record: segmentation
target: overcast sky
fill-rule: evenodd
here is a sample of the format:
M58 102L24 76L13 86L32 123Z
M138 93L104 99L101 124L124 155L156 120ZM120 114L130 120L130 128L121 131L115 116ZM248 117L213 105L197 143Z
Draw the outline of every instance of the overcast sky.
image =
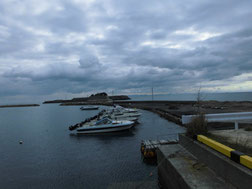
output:
M70 98L104 91L109 93L120 94L150 93L152 85L156 93L175 93L196 92L200 86L202 91L217 92L252 91L252 0L177 0L82 0L0 0L0 103L41 99Z

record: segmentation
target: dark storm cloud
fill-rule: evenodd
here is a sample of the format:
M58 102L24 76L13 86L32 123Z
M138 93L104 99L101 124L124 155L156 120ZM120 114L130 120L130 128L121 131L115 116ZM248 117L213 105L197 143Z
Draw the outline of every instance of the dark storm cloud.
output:
M178 92L193 91L200 86L206 90L213 91L224 86L223 90L236 90L235 86L250 81L252 73L252 25L250 21L252 14L250 9L252 5L251 1L201 1L197 0L189 1L135 1L131 0L125 1L97 1L93 0L85 1L78 0L70 1L39 1L27 0L22 2L2 0L0 4L0 81L1 87L0 96L23 95L29 94L36 95L71 94L76 95L91 91L115 90L125 92L147 92L152 85L161 92Z

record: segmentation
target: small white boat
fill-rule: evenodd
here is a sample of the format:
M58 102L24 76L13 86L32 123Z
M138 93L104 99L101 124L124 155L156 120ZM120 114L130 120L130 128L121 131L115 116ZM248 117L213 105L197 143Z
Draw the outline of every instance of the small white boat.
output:
M115 110L117 110L124 113L138 113L138 110L136 109L129 108L125 108L121 106L117 105L115 108Z
M134 122L132 121L118 121L112 120L106 117L98 121L94 124L85 125L77 129L77 134L84 134L97 133L101 133L112 132L126 130L131 128L134 124Z
M109 116L114 120L125 120L136 121L141 114L139 113L127 113L121 112L117 110L116 110L112 109L114 110L104 112L103 115L104 116Z
M98 110L100 108L97 106L84 106L86 107L82 107L79 109L84 110Z
M120 116L116 116L112 114L107 114L109 115L104 115L104 117L102 118L108 117L110 119L118 121L123 121L123 120L136 122L137 120L138 122L138 117L134 117Z
M113 111L112 114L117 117L138 117L142 114L140 113L130 113L118 111Z

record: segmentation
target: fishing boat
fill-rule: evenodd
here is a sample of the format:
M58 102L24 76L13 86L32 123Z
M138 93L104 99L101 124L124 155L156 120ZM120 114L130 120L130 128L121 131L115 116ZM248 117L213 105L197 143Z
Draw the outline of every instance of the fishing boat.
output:
M85 106L80 108L82 110L98 110L100 108L97 106Z
M103 113L101 117L98 118L101 119L107 117L110 119L118 121L122 121L124 120L128 121L132 121L136 123L139 123L137 122L139 117L138 114L136 117L135 115L133 116L129 115L131 114L125 113L116 113L112 111L107 111Z
M129 117L125 115L126 116L116 116L112 114L107 114L109 115L104 115L103 118L105 117L109 117L107 118L118 121L122 121L123 120L137 122L138 121L138 117Z
M121 106L117 105L116 105L113 110L114 112L118 112L126 114L127 113L136 117L137 117L141 115L141 113L138 113L138 110L134 108L135 109L131 108L125 108Z
M129 108L125 108L121 106L117 105L116 105L114 109L121 112L126 113L138 113L137 109L133 108L135 109Z
M120 116L120 114L123 114L123 116L132 117L137 117L137 119L140 115L141 117L141 113L130 113L124 112L126 113L123 112L121 113L115 113L116 116Z
M106 117L102 119L97 121L96 123L92 124L85 125L77 129L77 134L82 134L99 133L103 133L119 131L130 129L134 124L134 122L133 121L129 121L123 120L125 121L120 121L112 120Z

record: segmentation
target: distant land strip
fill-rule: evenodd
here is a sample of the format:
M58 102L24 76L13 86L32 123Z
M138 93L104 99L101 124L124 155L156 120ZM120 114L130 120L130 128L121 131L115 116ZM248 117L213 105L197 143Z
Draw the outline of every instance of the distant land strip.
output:
M101 105L108 106L112 106L115 104L111 102L98 102L92 101L94 102L74 102L60 103L60 106L78 106L93 105Z
M113 101L124 100L130 100L130 98L126 95L109 96L105 93L97 93L97 94L89 96L90 97L83 97L75 98L68 100L63 100L61 99L48 101L44 101L43 104L57 103L61 103L63 105L81 105L78 103L84 102L82 103L89 102L108 102L112 103Z
M5 108L18 107L30 107L41 106L38 104L19 104L15 105L0 105L0 108Z

